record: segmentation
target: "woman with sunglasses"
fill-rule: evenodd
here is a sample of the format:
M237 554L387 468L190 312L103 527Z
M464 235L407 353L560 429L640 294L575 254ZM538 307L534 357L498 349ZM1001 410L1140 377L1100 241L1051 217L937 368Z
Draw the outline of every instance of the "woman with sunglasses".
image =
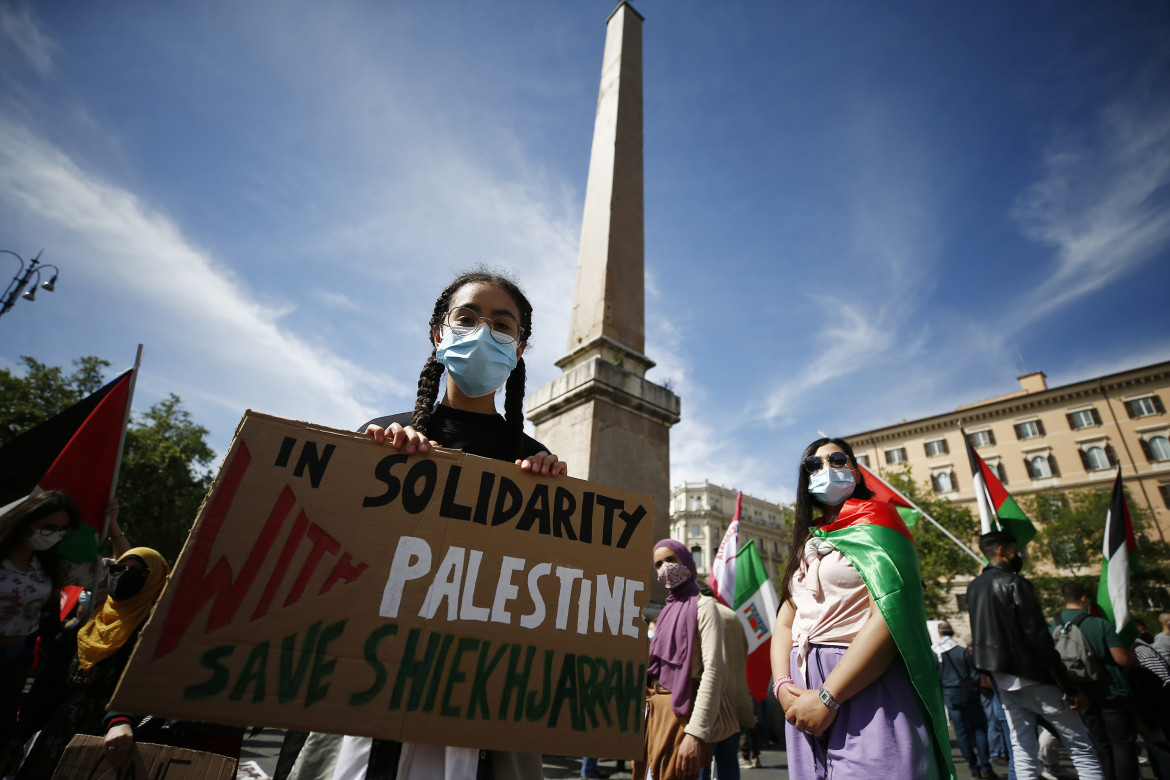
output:
M433 445L456 449L479 456L508 461L533 474L564 476L567 465L523 431L525 368L523 357L532 329L532 306L516 283L503 275L477 270L457 277L438 295L426 328L433 349L421 372L414 411L374 419L359 428L378 442L407 454L426 454ZM347 736L339 744L332 735L294 733L286 738L276 772L279 779L284 771L291 780L326 778L357 780L366 777L405 779L415 777L473 778L487 776L499 778L542 778L541 755L402 743ZM495 395L504 387L504 416L497 413ZM441 400L438 392L444 373L447 379Z
M77 734L104 736L108 759L113 766L120 766L128 760L134 739L130 717L107 712L106 708L136 643L140 629L163 588L170 570L164 558L152 548L134 547L123 554L109 567L107 599L78 632L76 656L71 663L64 687L63 699L46 723L17 775L18 780L37 780L51 777L66 745Z
M795 508L793 544L783 578L781 602L771 646L774 692L785 712L789 771L793 778L860 777L879 771L883 776L916 779L955 777L940 689L927 631L917 557L910 532L890 504L873 500L847 441L822 437L808 446L802 455Z

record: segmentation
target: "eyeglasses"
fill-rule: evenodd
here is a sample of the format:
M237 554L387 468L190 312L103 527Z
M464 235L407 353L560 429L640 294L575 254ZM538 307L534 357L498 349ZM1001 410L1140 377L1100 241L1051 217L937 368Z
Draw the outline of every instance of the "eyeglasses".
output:
M144 566L132 566L128 564L119 563L115 563L108 566L108 571L112 574L119 574L131 569L137 569L141 571L145 574L149 574L149 569Z
M829 466L835 468L843 468L849 465L849 458L844 452L836 451L828 454L823 460L821 456L811 455L805 458L803 462L803 468L810 475L814 474L821 470L824 466L826 460Z
M481 323L486 323L489 327L489 332L494 340L502 344L514 345L519 343L523 335L523 331L516 319L509 314L499 314L493 317L480 316L478 312L468 308L460 307L448 312L444 318L445 323L456 336L464 337L473 333L480 327Z

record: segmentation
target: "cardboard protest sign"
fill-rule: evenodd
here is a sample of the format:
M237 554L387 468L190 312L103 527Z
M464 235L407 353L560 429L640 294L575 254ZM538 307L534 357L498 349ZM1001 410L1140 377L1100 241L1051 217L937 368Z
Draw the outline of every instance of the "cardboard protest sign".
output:
M237 760L220 755L146 743L135 743L130 761L117 770L107 762L103 738L76 734L67 746L53 775L53 780L235 780Z
M647 640L640 614L648 599L654 499L647 495L571 479L532 476L512 464L437 448L424 457L401 454L364 436L248 412L243 420L182 553L110 704L119 711L243 725L263 725L487 749L629 758L640 755Z

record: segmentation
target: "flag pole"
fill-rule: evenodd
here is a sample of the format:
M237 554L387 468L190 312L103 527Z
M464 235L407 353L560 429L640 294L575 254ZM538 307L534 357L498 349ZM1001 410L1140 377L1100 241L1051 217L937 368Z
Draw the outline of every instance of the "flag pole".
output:
M110 489L109 501L115 497L126 436L131 414L132 401L144 346L140 342L138 346L129 388L124 417ZM103 543L109 532L109 515L107 511L103 517L103 525L100 539Z
M965 552L973 557L979 564L983 565L984 559L976 554L964 543L956 537L948 530L895 487L884 479L880 479L886 486L901 499L912 506L922 514L923 518L927 520L957 545Z

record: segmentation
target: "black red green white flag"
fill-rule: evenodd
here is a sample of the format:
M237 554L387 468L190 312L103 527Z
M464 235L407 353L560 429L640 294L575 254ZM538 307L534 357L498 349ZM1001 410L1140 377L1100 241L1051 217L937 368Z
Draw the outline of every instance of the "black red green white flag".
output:
M1019 506L1003 486L998 477L975 451L967 434L961 430L966 446L972 472L982 534L997 530L1009 531L1016 536L1018 549L1023 550L1036 534L1035 528Z
M1097 597L1097 601L1104 617L1112 622L1118 635L1128 632L1130 641L1136 634L1136 627L1132 623L1128 607L1129 571L1137 566L1136 542L1122 484L1121 470L1119 465L1113 489L1111 502L1106 518L1103 545L1103 559Z

